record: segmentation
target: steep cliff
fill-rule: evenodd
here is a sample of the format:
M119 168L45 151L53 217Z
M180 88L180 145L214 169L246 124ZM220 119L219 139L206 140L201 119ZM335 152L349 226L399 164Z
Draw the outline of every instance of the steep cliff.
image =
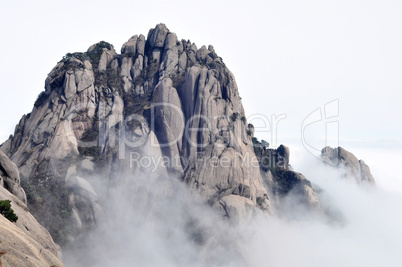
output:
M16 128L13 136L0 147L20 168L22 185L26 189L28 204L34 214L49 230L54 238L62 244L70 242L96 224L97 216L103 212L99 194L104 194L108 189L98 187L99 181L112 187L127 176L136 177L142 175L158 177L168 176L172 179L181 179L193 190L201 194L207 202L233 221L260 212L270 213L269 193L264 185L259 166L251 163L256 160L251 137L247 130L247 122L234 77L212 46L199 48L189 41L181 40L164 25L160 24L149 31L147 38L142 35L131 37L123 46L119 55L110 44L103 41L91 46L85 53L68 53L50 72L45 83L45 91L38 96L31 113L23 116Z
M0 214L0 252L7 252L1 259L4 266L42 266L46 267L53 266L64 266L59 257L59 248L54 242L48 231L42 226L38 222L30 213L24 201L26 201L25 194L19 183L19 172L15 165L0 151L0 179L3 180L6 187L0 186L0 200L11 200L11 207L18 218L16 222L12 222ZM16 191L16 195L11 194L9 191ZM12 186L8 186L11 182Z

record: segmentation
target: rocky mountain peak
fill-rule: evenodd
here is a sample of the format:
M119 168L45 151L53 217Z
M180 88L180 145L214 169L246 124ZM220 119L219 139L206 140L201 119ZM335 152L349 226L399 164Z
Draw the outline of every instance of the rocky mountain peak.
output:
M58 242L64 243L96 224L96 218L102 210L98 200L98 193L88 179L96 174L106 185L123 175L173 176L187 183L191 190L198 192L224 216L236 221L243 214L251 214L257 210L270 212L270 201L261 177L259 167L249 164L249 159L255 157L251 136L247 134L247 122L234 77L212 46L198 48L189 41L181 40L162 23L149 31L147 38L142 35L134 35L121 47L121 54L116 53L112 45L104 41L94 44L85 52L68 53L50 72L45 82L45 91L38 96L31 113L24 116L16 127L14 135L0 147L16 164L30 189L27 193L28 203L33 212L50 231ZM166 158L176 163L158 167L155 173L141 166L131 167L129 160L132 153L139 153L140 157ZM38 189L47 202L41 202L37 195ZM131 146L135 140L141 140L141 145Z
M262 177L265 185L273 199L276 209L280 212L288 213L288 211L283 209L284 204L289 196L297 200L299 206L304 208L308 211L321 213L321 208L318 194L311 182L302 174L294 171L290 164L290 149L286 146L281 144L278 148L270 148L268 142L262 140L261 142L256 139L258 138L252 137L254 151L259 162ZM247 128L254 129L253 125L249 124Z
M41 223L45 225L57 242L63 245L76 241L78 237L96 226L98 218L104 214L101 198L102 194L122 182L125 177L140 177L177 179L188 185L189 190L201 195L209 205L230 221L235 222L258 213L272 214L271 195L275 200L283 198L291 192L298 192L305 204L314 209L319 209L318 197L311 183L302 175L291 170L289 163L289 149L284 146L274 149L267 148L267 144L258 142L253 136L252 125L248 125L235 78L211 45L199 48L188 40L181 40L162 23L149 31L146 39L144 35L134 35L121 47L121 54L116 53L112 45L103 41L93 45L85 52L68 53L50 72L45 83L45 91L38 96L31 113L23 116L11 137L3 144L0 149L12 159L18 167L24 180L29 207ZM268 167L264 165L269 158L278 165ZM143 166L146 159L155 164Z
M149 31L147 39L149 44L151 48L163 48L165 45L165 41L168 34L170 32L166 25L162 24L158 24L157 26ZM176 40L177 42L177 38L176 36ZM175 43L176 42L172 43L175 44Z

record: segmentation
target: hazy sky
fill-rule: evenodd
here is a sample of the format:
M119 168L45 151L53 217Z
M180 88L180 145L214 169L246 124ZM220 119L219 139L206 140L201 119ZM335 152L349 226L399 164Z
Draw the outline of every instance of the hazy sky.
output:
M402 110L400 106L402 79L402 1L396 1L232 1L204 1L195 3L188 1L98 1L3 1L0 12L1 38L0 80L2 96L0 100L0 142L7 138L22 115L31 111L36 97L43 89L46 76L59 60L68 52L86 51L89 46L101 40L111 42L119 53L122 44L135 34L147 34L149 29L162 21L181 38L189 39L199 46L213 44L216 51L236 77L247 115L263 114L270 119L272 115L286 114L287 118L278 123L278 143L299 142L302 122L310 113L334 100L339 100L339 117L331 119L339 122L340 142L368 142L381 141L380 145L402 143ZM310 140L325 137L325 120L306 131ZM269 140L270 133L260 135Z
M297 0L199 1L171 0L135 1L131 0L99 1L76 0L62 1L21 1L2 0L0 12L0 56L0 142L5 141L23 114L31 111L37 95L43 90L46 76L56 64L68 52L86 51L89 46L102 40L112 43L118 52L125 41L135 34L147 34L149 29L162 22L180 38L190 39L199 46L212 44L236 78L247 115L262 114L270 119L274 115L287 114L278 124L278 143L292 144L301 148L301 126L308 115L329 103L339 103L338 110L332 105L327 111L338 116L309 125L305 132L307 141L316 149L325 145L326 122L333 122L328 131L331 140L336 139L335 128L330 128L339 122L340 145L361 149L351 151L370 165L379 187L402 192L402 180L396 168L402 160L402 109L400 104L402 97L402 1L398 0L328 0L303 1ZM386 260L399 260L401 215L394 211L400 209L401 197L378 194L377 198L370 195L357 193L354 187L340 185L327 177L327 173L304 163L305 154L297 150L292 154L291 163L313 181L324 182L323 188L332 194L335 204L341 208L351 223L339 231L324 229L309 224L305 227L289 226L280 223L270 228L254 228L267 232L257 234L260 238L254 245L255 259L266 264L266 258L273 267L276 262L298 260L299 266L311 266L304 258L318 260L316 266L324 266L323 262L337 265L336 260L348 262L352 265L377 259L373 264L391 266ZM268 140L272 137L270 132L256 134ZM169 252L174 246L161 246L160 250ZM294 251L298 257L288 257L289 250ZM388 149L393 146L400 147L390 153ZM156 251L154 243L150 243L151 252ZM357 253L349 247L361 248ZM378 250L379 245L389 251ZM162 220L161 226L170 226ZM294 236L292 244L287 241ZM274 254L267 257L267 251ZM381 154L373 148L381 149Z

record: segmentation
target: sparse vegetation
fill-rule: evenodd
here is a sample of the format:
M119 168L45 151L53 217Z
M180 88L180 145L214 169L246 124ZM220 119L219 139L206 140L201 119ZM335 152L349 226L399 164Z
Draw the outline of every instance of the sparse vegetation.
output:
M36 190L35 186L33 186L25 176L21 174L21 178L20 183L26 194L28 203L34 203L41 200L40 196Z
M44 91L40 93L37 98L34 104L35 107L39 107L40 106L48 99L49 95L45 92Z
M74 57L75 58L83 62L83 61L88 60L89 60L89 58L87 54L85 53L80 52L77 52L73 53L68 53L63 57L62 62L67 63L70 59Z
M261 144L264 149L268 149L269 147L269 143L267 141L263 140L261 140Z
M135 55L135 53L131 52L127 53L124 53L120 55L123 57L134 57Z
M154 79L159 69L159 62L158 64L157 60L150 60L150 63L149 63L145 72L145 77L142 77L147 81L149 81L152 85L154 80Z
M300 182L292 171L283 170L282 168L276 167L271 169L275 183L275 185L273 189L276 193L283 195L285 195L291 191L296 185L300 183Z
M83 65L78 63L78 62L71 61L72 58L75 58L83 62L87 60L91 61L94 71L96 71L99 63L99 61L103 52L103 48L107 48L109 50L113 48L113 47L110 43L103 41L102 41L95 45L95 46L93 50L89 52L80 52L68 53L64 56L60 62L64 63L63 69L69 70L70 69L84 68L84 66ZM63 75L59 78L63 79Z
M104 41L101 41L95 45L95 48L91 51L86 53L87 56L92 60L96 62L98 62L100 59L103 52L103 48L105 48L109 50L111 50L113 46L109 43Z
M12 222L16 222L18 220L18 216L14 213L14 211L11 207L11 201L9 200L0 200L0 214L1 214L5 217L10 221Z
M260 168L264 171L266 172L272 168L273 159L272 158L268 156L265 156L260 159Z
M264 203L264 199L261 197L257 197L256 201L259 206L262 206Z
M263 152L261 143L260 143L256 137L252 137L252 140L254 151L258 159L259 157L259 159L263 156L262 153Z
M106 159L101 150L101 148L99 145L99 129L98 122L95 118L93 124L93 125L84 132L80 141L85 142L91 142L95 141L96 143L95 145L87 147L79 146L78 149L80 153L81 156L88 157L93 157L95 163L96 163L97 167L101 168L105 166L105 163Z
M34 175L30 177L29 181L24 178L23 188L31 188L32 190L27 192L28 204L28 208L34 216L41 224L45 226L54 239L57 244L64 245L67 241L68 235L72 234L71 213L72 210L69 201L70 192L67 187L64 179L59 178L61 177L65 177L67 168L61 164L57 164L58 173L55 175L52 171L48 161L44 160L38 164Z
M230 118L232 121L236 121L237 119L240 115L239 113L235 112L231 115L230 114Z
M145 81L144 82L144 78L140 75L141 76L136 77L133 82L134 84L134 86L143 86Z
M185 73L184 71L182 72L178 72L172 75L171 80L172 78L172 84L174 88L179 89L185 81Z

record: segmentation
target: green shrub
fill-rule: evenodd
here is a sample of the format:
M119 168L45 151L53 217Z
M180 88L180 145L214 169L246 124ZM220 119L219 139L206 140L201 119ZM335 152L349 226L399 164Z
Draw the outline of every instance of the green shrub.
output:
M34 203L40 201L41 201L41 199L40 195L36 190L35 186L33 186L30 182L25 176L21 174L21 186L24 190L26 194L28 203Z
M154 61L150 61L146 69L145 80L149 81L152 85L155 78L155 77L159 70L159 64L155 59Z
M300 183L300 182L294 172L285 170L279 167L276 167L271 169L273 175L273 179L275 183L275 185L273 189L273 191L281 195L285 195L289 193L294 187Z
M48 94L47 95L44 91L40 93L36 100L34 104L35 107L39 107L40 106L48 99L49 95Z
M89 60L89 56L85 53L80 52L77 52L73 53L68 53L63 57L62 62L67 63L68 63L71 58L73 57L83 62L86 60Z
M87 52L86 55L92 60L96 62L98 62L100 59L103 52L103 48L105 48L109 50L111 50L113 46L109 43L104 41L101 41L95 45L95 47L91 52Z
M11 201L9 200L0 200L0 213L10 221L12 222L16 222L18 220L18 216L14 213L14 211L11 207Z
M262 145L264 149L268 149L269 147L269 143L267 141L263 140L261 140L261 145Z
M139 76L135 78L133 83L134 83L135 86L143 86L144 84L144 78L141 76Z
M240 115L240 114L236 112L234 113L231 115L230 114L230 118L232 121L236 121L237 119Z
M261 197L257 197L256 201L259 206L263 205L264 203L264 199Z

